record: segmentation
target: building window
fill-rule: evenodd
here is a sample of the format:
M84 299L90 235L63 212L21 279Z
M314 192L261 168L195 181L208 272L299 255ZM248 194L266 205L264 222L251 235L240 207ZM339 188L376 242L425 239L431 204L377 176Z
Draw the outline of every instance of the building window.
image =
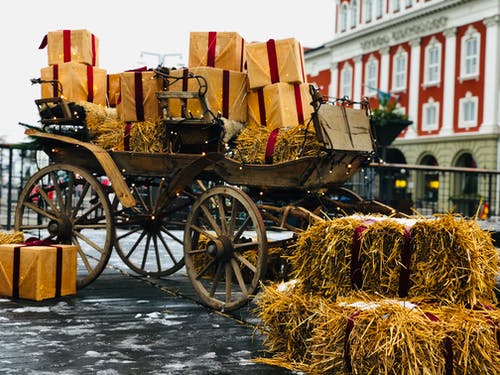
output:
M355 0L353 0L351 4L351 23L350 21L351 28L355 28L357 25L357 8L358 10L357 1Z
M395 55L393 61L393 91L400 91L406 89L407 73L407 64L408 56L407 52L400 48Z
M479 61L480 39L480 35L474 27L470 27L466 33L462 38L461 43L462 56L461 63L461 78L473 78L478 76L479 72Z
M364 16L365 16L364 19L366 23L368 23L372 21L373 5L373 0L365 0L364 2L364 6L363 8L365 13Z
M382 18L382 17L384 13L384 0L376 0L376 17L377 19Z
M347 4L345 3L341 5L340 20L340 31L342 32L346 31L347 28L348 14Z
M466 128L473 127L477 126L478 98L477 96L473 97L471 93L467 91L466 97L459 99L459 128Z
M378 61L375 57L371 56L365 66L365 96L372 96L377 93L376 89L378 88Z
M401 3L400 5L401 1L399 0L392 0L393 10L393 12L398 12L400 11Z
M412 7L413 3L413 0L406 0L406 8Z
M436 85L440 83L441 59L441 45L434 37L425 50L425 82L424 80L426 86L432 85Z
M352 67L348 64L346 64L343 68L341 72L341 97L346 97L351 98L352 96Z
M438 130L439 107L439 103L435 102L431 97L428 102L423 105L423 118L422 131L433 131Z

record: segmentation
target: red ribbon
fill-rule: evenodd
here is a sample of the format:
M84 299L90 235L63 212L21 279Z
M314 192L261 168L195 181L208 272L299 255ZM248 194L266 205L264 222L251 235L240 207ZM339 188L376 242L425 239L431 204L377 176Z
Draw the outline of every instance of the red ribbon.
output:
M270 73L271 83L276 83L280 81L279 72L278 68L277 55L275 41L274 39L270 39L266 42Z
M266 113L264 95L263 90L264 89L261 88L257 89L259 111L260 123L263 127L267 125L266 117Z
M304 112L302 104L301 89L300 84L294 84L294 91L295 101L297 113L298 123L303 125L305 121L304 118Z
M134 83L135 101L136 121L145 121L144 114L144 100L143 89L142 72L138 71L134 71Z
M94 100L94 73L93 66L88 65L86 66L87 70L87 101L89 102L93 102Z
M208 40L207 61L207 66L210 67L215 67L216 51L216 32L209 32L208 35Z
M359 315L359 311L358 311L353 314L349 316L347 321L344 340L344 358L346 366L348 373L352 373L352 365L350 351L350 343L349 341L350 335L354 327L354 319Z
M448 335L444 340L443 355L444 353L445 361L445 375L453 375L453 344L451 339ZM433 322L439 322L439 318L434 315L434 314L427 312L423 314Z
M54 64L52 67L53 75L53 80L57 81L59 78L59 73L58 64ZM57 97L59 96L58 87L56 84L52 84L53 88L53 97Z
M229 118L229 101L230 79L230 71L228 70L223 70L222 94L222 116L226 118Z
M182 81L182 89L183 93L188 91L189 73L189 68L188 70L187 68L183 70ZM185 116L187 111L186 110L188 103L188 99L184 98L182 99L181 100L181 111L180 116L183 117Z
M92 66L96 66L97 60L97 52L96 43L96 39L94 34L91 34L92 54Z
M63 61L66 62L70 62L71 60L71 31L69 30L63 30Z
M48 36L49 35L45 34L38 48L39 49L43 49L47 46L48 42Z
M355 230L352 242L352 246L350 266L350 274L351 282L352 286L359 290L362 288L363 281L362 278L362 267L360 259L360 252L362 233L366 230L366 226L358 226Z
M275 149L275 145L277 140L277 137L279 133L279 128L275 128L270 134L267 141L265 155L265 161L268 165L273 163L273 157Z
M245 47L245 41L242 37L241 46L240 63L240 71L243 72L244 68L244 59L245 53L244 55Z

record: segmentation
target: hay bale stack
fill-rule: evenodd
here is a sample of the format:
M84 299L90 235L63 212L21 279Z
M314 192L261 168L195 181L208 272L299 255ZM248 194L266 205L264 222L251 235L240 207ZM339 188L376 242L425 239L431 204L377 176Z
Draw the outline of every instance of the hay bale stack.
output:
M336 219L317 222L299 235L296 243L293 247L293 254L288 258L292 269L292 277L304 280L305 285L314 293L333 299L338 295L349 293L352 289L350 270L352 243L356 229L363 223L362 217L343 217Z
M260 321L259 329L266 335L264 344L273 355L273 358L261 358L255 360L258 362L270 364L290 369L307 371L311 358L310 341L317 311L317 299L312 295L305 293L302 284L299 280L295 279L287 282L277 283L265 286L255 301L257 305L256 313Z
M496 302L494 290L499 266L498 253L488 232L482 230L475 221L448 214L431 219L417 221L411 229L412 253L411 276L411 287L409 291L409 296L427 296L437 303L444 304L462 303L472 307L483 301Z
M100 135L103 129L101 129L102 124L109 122L118 122L118 116L116 108L109 108L104 106L89 102L83 101L79 101L75 103L83 108L85 112L85 122L88 129L91 137L94 138Z

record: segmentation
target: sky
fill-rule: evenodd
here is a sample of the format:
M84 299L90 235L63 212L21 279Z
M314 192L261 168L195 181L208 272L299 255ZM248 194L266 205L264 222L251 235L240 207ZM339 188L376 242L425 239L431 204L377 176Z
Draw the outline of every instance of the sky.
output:
M143 0L138 2L107 0L87 0L83 1L59 0L18 0L3 6L0 16L0 37L3 51L0 60L2 76L0 94L1 118L0 137L2 143L15 143L27 141L22 124L39 125L39 117L34 100L40 98L40 85L32 85L30 79L40 77L40 69L48 66L47 49L37 49L46 32L64 29L87 29L99 38L99 67L111 74L143 66L154 68L158 65L159 56L165 55L164 66L186 65L188 60L189 36L190 31L226 31L237 32L248 42L256 41L264 42L270 39L296 38L305 47L317 47L332 39L334 26L333 20L335 0L254 0L246 2L235 0L184 0L180 1L162 0ZM142 51L146 52L142 60L140 56Z

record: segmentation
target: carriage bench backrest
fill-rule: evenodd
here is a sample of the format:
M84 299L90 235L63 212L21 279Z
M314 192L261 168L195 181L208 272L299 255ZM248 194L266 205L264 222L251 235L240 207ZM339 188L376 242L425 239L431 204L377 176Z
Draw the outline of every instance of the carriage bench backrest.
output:
M313 115L313 120L317 136L319 141L325 144L326 148L331 150L365 152L374 152L374 142L371 130L369 117L366 108L357 109L345 106L328 103L322 103Z

